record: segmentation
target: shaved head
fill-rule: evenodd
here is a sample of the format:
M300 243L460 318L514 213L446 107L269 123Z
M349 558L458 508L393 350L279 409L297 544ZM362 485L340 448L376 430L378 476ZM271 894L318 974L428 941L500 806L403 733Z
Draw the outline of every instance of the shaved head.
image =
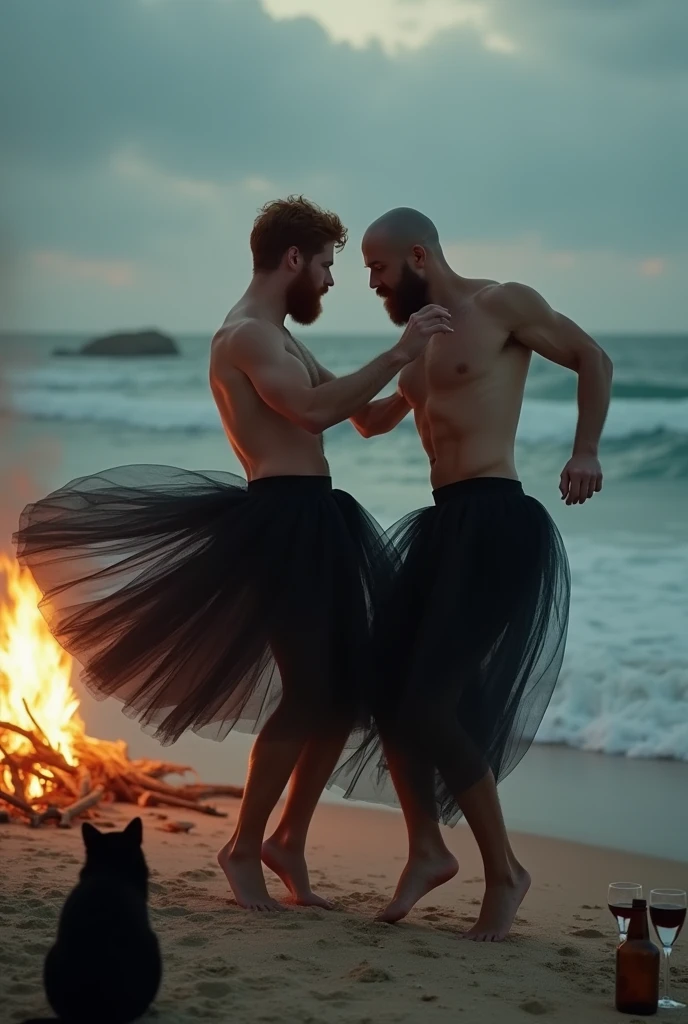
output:
M430 250L440 250L439 235L436 226L429 218L415 209L404 207L399 207L385 213L371 224L365 233L364 241L375 238L384 240L397 249L408 249L418 245Z
M362 244L364 260L371 273L370 285L383 300L390 319L398 326L407 323L411 315L429 303L429 286L426 274L426 266L445 263L436 226L427 216L412 208L400 207L389 211L372 223L365 233Z

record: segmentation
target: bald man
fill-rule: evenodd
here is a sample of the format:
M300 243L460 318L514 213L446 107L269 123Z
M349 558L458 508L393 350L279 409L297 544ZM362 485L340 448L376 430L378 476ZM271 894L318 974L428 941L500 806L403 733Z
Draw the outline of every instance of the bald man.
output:
M450 311L453 333L436 338L400 375L397 394L368 405L361 431L368 437L392 430L412 409L420 438L429 459L434 505L405 517L392 532L402 560L395 589L377 617L376 638L381 670L376 714L384 752L375 736L360 750L348 794L358 796L357 785L365 766L377 758L380 777L390 773L405 815L409 838L409 858L392 902L379 917L390 922L403 918L420 898L455 875L459 865L445 845L437 822L452 824L464 814L478 841L484 863L486 891L478 921L465 937L486 942L506 937L531 880L510 846L495 786L519 761L533 739L552 694L563 658L569 607L569 569L560 536L544 507L523 492L515 466L514 443L532 352L578 373L578 422L572 454L561 475L560 492L567 505L582 505L603 487L598 447L610 400L612 362L591 337L527 285L461 277L448 265L434 223L414 209L393 210L371 225L362 242L371 283L395 325L413 323L421 307L434 302Z

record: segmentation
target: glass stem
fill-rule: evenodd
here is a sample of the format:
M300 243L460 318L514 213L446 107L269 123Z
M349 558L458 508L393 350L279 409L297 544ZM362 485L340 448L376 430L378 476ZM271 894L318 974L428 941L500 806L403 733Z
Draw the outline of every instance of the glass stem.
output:
M667 1001L669 1000L670 986L670 978L669 963L671 952L671 948L663 947L664 957L664 997Z

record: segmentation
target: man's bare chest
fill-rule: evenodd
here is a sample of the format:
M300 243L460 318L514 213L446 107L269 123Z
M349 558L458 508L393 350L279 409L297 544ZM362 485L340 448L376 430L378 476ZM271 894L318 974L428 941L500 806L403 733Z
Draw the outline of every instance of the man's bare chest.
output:
M436 335L429 343L424 353L402 371L399 384L401 390L411 405L416 406L425 402L430 395L448 391L459 391L474 386L495 371L505 355L509 342L503 331L474 318L457 318L453 320L454 333L449 335Z

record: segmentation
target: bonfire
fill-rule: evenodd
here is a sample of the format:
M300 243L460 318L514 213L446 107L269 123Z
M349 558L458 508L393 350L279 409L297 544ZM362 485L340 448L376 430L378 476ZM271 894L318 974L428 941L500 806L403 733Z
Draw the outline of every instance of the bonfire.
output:
M16 561L0 554L0 584L4 575L7 595L4 604L0 585L0 801L9 807L9 815L25 819L34 828L49 820L68 828L76 817L92 817L97 806L118 801L144 807L160 805L219 815L223 813L202 801L213 796L241 796L241 789L234 786L207 785L200 782L193 768L160 760L130 759L125 742L100 740L87 735L79 710L79 701L71 683L73 660L54 640L38 607L41 596L32 578ZM164 780L169 774L182 777L190 773L197 779L193 784L173 785Z

